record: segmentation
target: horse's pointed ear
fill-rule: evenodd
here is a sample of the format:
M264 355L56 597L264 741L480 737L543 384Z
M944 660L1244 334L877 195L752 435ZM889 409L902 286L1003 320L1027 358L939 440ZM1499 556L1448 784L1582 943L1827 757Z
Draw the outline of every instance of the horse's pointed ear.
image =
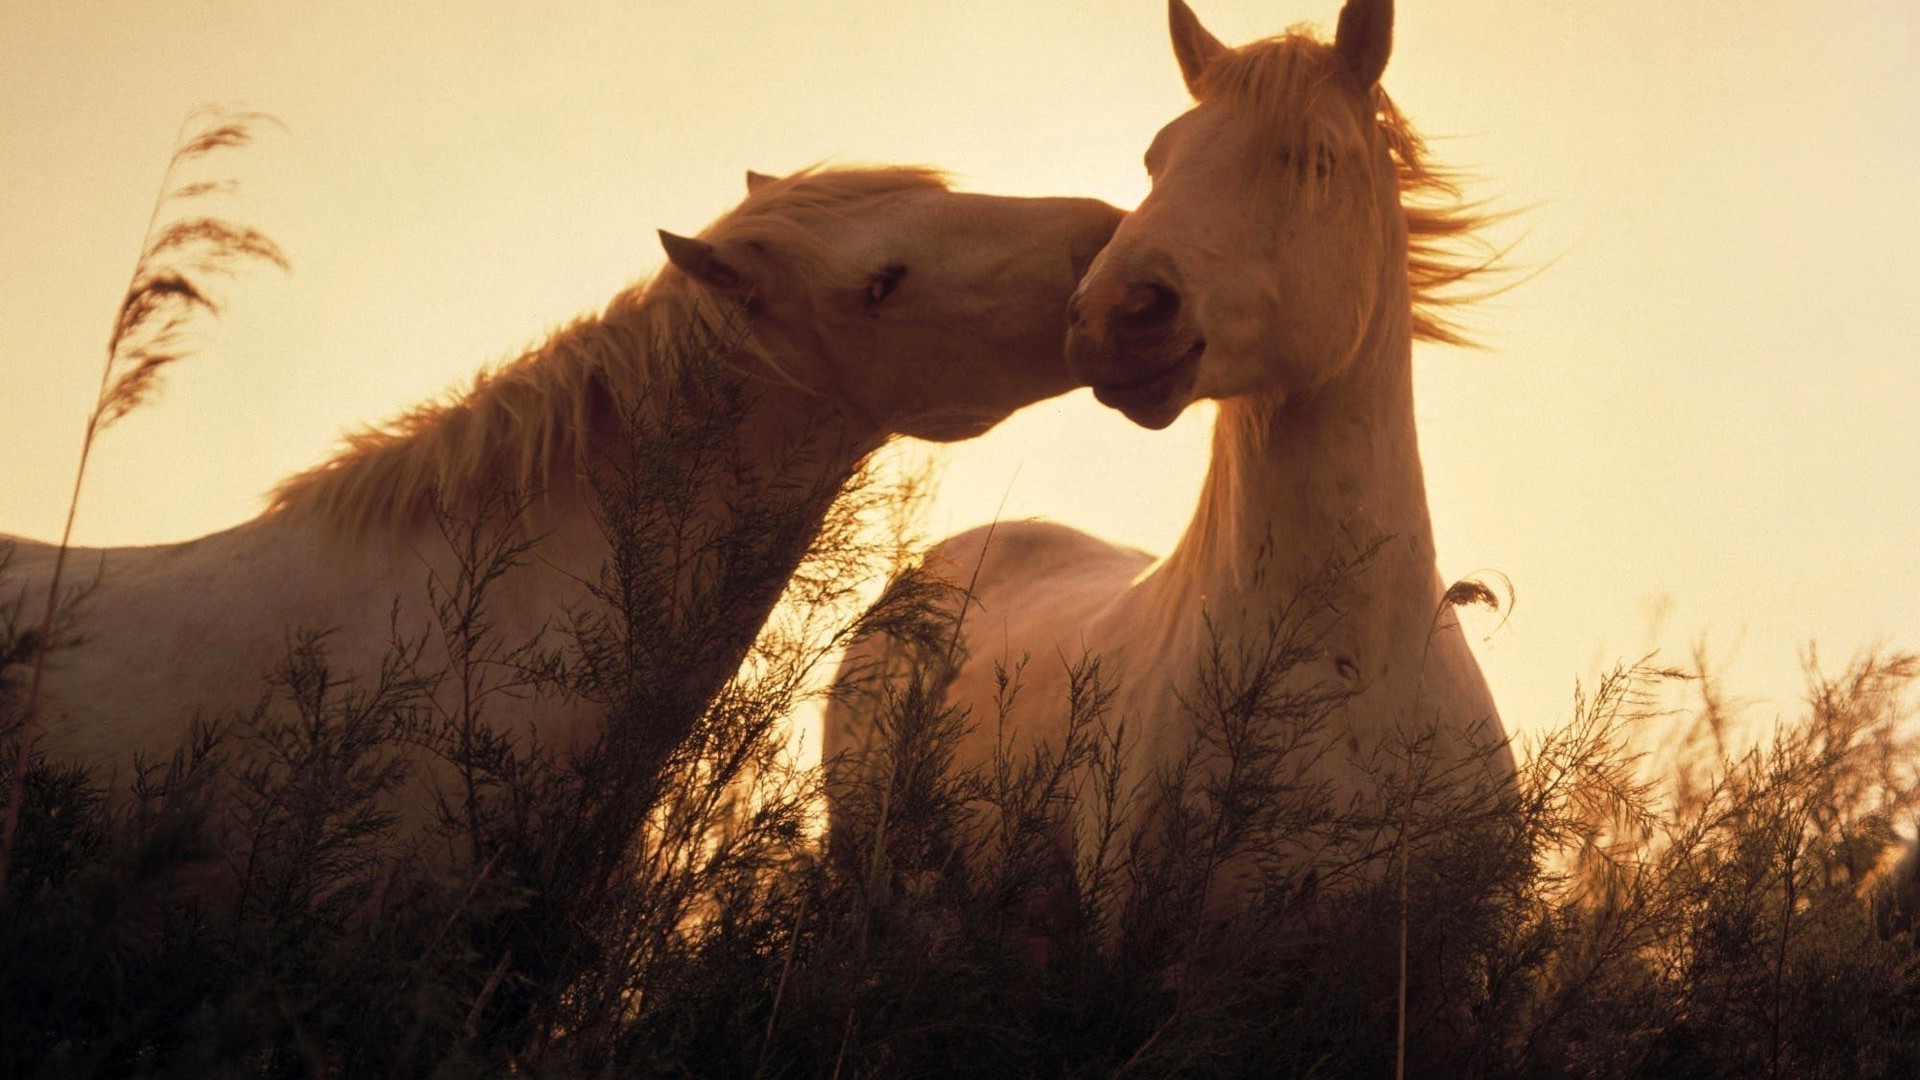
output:
M765 185L778 179L774 176L749 169L746 173L746 188L750 194L758 190Z
M1391 50L1394 9L1393 0L1347 0L1340 14L1336 34L1336 49L1363 87L1371 88L1379 81L1386 67Z
M659 229L658 234L669 261L692 279L729 297L743 299L751 290L751 284L746 276L719 254L712 244L698 239L684 237Z
M1227 47L1202 26L1198 18L1183 0L1169 0L1169 24L1174 52L1189 91L1198 99L1201 74L1215 58L1228 51Z

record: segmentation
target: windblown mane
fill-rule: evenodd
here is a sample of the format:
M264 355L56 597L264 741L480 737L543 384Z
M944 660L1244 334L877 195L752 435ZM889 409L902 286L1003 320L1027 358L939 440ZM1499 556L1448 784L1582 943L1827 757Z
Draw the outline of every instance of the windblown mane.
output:
M515 360L480 372L465 393L418 406L382 426L346 435L345 446L328 461L282 481L270 495L268 514L310 516L349 536L404 528L429 521L437 506L466 506L505 486L540 493L582 472L596 437L613 422L622 403L643 409L668 407L685 363L720 359L736 365L749 362L794 384L786 365L738 329L738 318L669 265L655 278L617 294L601 315L580 318ZM946 184L942 174L920 167L808 170L760 185L738 207L702 233L706 239L750 242L779 253L783 266L807 287L836 285L849 271L839 266L811 227L824 216L839 215L858 203L897 191Z
M1199 87L1201 97L1222 96L1250 112L1273 145L1268 159L1295 163L1294 177L1305 179L1312 166L1303 150L1319 140L1340 146L1383 144L1396 168L1408 237L1408 275L1413 305L1412 331L1418 339L1454 344L1470 344L1460 327L1445 316L1446 309L1465 305L1498 291L1498 287L1462 290L1457 287L1501 270L1501 251L1488 244L1478 231L1503 216L1462 198L1462 174L1429 163L1426 145L1380 86L1371 89L1372 132L1363 130L1349 108L1316 108L1323 94L1351 94L1350 78L1332 45L1317 39L1310 30L1298 26L1278 36L1254 42L1221 55L1204 70Z
M438 505L463 506L482 493L508 486L541 491L583 468L594 435L612 418L616 392L650 398L644 388L674 385L686 350L661 346L686 339L703 327L718 337L720 317L679 274L664 272L650 284L620 292L599 317L582 317L518 359L481 371L463 394L419 405L381 426L347 434L342 449L326 462L282 481L271 494L268 513L314 517L347 535L405 528L428 520Z

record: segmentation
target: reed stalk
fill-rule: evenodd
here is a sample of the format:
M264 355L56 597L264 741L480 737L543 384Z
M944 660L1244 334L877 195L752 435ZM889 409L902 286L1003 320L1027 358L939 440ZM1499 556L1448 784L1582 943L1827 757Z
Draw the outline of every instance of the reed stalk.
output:
M232 195L238 184L232 178L174 183L181 168L223 150L248 147L262 125L281 125L268 114L209 106L184 119L152 205L140 252L112 326L94 407L87 418L74 480L37 635L22 725L17 733L16 759L0 832L0 898L4 898L32 753L40 726L40 695L47 653L51 651L60 592L80 496L97 436L157 394L161 372L194 351L185 334L198 317L220 315L223 305L208 288L209 278L233 276L242 264L261 260L287 272L291 267L281 249L261 231L216 216L169 211L214 195Z

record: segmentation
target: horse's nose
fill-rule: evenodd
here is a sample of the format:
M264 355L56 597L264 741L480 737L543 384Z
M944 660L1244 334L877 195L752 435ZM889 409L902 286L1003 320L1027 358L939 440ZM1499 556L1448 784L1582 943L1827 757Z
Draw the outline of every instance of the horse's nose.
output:
M1131 283L1127 288L1122 302L1110 317L1116 322L1132 330L1141 331L1157 330L1173 320L1179 313L1181 303L1179 295L1173 288L1159 281L1148 280Z
M1115 336L1123 339L1154 335L1176 321L1181 311L1182 302L1179 292L1169 283L1157 277L1141 277L1130 280L1087 279L1069 300L1067 313L1070 326L1076 333L1098 339Z

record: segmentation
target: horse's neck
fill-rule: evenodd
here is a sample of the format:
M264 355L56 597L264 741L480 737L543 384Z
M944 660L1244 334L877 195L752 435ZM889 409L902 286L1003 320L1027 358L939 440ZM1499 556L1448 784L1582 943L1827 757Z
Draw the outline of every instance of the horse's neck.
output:
M615 387L612 412L597 423L577 467L554 469L529 511L535 533L604 557L606 530L631 511L629 526L699 536L723 535L745 514L756 512L776 497L797 514L818 516L884 434L853 415L834 393L797 388L777 373L748 340L741 340L725 356L694 347L699 370L666 371L643 378L638 386ZM649 324L645 312L624 312L632 327L611 316L591 329L609 341L640 349L671 334ZM648 358L638 355L605 361L608 371L646 371ZM694 317L680 296L669 294L642 303L685 307L681 317ZM797 561L801 550L782 555Z
M735 672L842 487L883 436L843 410L834 396L775 383L761 360L742 346L734 356L701 356L702 370L663 373L658 380L616 389L612 412L595 423L580 461L549 470L542 488L526 493L524 506L504 504L483 490L466 491L449 514L413 523L384 550L402 575L431 570L445 582L479 569L463 565L502 529L532 545L516 556L518 567L495 582L493 600L535 632L574 605L613 601L628 605L616 618L655 642L673 642L673 664L652 680L664 692L704 702ZM585 328L639 347L659 335L610 326ZM607 358L606 370L643 370L643 357ZM376 563L356 558L357 565L376 573Z
M593 531L583 549L594 550L613 567L658 576L646 586L672 588L655 621L640 630L669 646L652 650L667 666L648 681L685 705L703 705L735 672L818 533L832 502L885 434L853 416L831 395L775 383L751 357L736 357L745 373L730 365L727 385L695 387L644 428L638 443L626 444L619 424L594 446L587 468L593 479L568 504L572 512L558 525L576 536ZM597 577L599 564L582 569Z
M1319 588L1335 612L1329 648L1355 650L1378 664L1396 647L1419 639L1441 596L1414 419L1408 324L1404 312L1373 328L1346 377L1294 401L1254 395L1222 401L1215 427L1211 462L1194 520L1160 570L1144 584L1172 623L1193 623L1178 614L1201 606L1216 631L1240 639L1267 632L1278 612L1302 612Z

